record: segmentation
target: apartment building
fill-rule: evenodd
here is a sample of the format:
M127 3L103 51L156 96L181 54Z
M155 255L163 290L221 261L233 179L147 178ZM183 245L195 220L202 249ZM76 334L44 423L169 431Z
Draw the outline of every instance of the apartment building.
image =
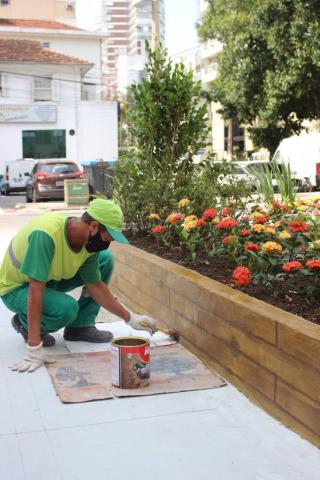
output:
M54 20L72 25L76 25L76 0L34 0L30 1L24 0L0 0L0 18L11 19Z
M157 0L157 16L153 15L153 7L154 0L102 0L102 12L101 31L106 33L106 37L102 47L102 57L103 81L107 86L104 91L107 97L114 96L118 93L119 87L119 77L118 68L119 56L121 56L120 62L121 66L128 64L131 70L133 62L136 66L141 63L141 56L145 57L145 40L148 40L151 44L154 33L154 29L153 22L156 17L158 23L157 28L157 32L159 32L159 40L164 43L165 35L165 23L164 0ZM126 55L137 58L123 59ZM131 78L131 74L127 73L127 78ZM125 75L121 72L121 79Z

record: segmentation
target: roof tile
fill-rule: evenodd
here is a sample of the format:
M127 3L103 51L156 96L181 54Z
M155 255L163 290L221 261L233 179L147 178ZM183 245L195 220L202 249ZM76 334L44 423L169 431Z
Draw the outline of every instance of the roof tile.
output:
M60 64L81 64L88 65L91 63L86 60L81 59L71 56L56 52L47 48L43 48L40 41L16 39L8 39L0 38L0 61L11 62L30 62Z
M82 31L79 28L66 24L59 22L54 21L38 20L13 19L0 18L0 27L10 27L29 28L42 29L65 30L73 30Z

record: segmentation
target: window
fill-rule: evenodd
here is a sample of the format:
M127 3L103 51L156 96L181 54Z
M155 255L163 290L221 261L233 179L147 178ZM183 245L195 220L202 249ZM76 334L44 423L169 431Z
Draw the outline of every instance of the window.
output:
M95 101L96 99L96 84L87 82L83 82L81 85L81 100L84 101Z
M22 132L23 154L23 158L45 159L50 158L66 158L66 130L26 130Z
M44 41L42 44L43 48L50 48L50 43L48 41Z
M73 163L45 163L41 164L42 163L38 164L39 168L38 169L39 171L54 175L57 175L70 173L74 173L79 171L79 169L77 165Z
M48 101L52 100L52 79L50 78L34 78L34 101Z
M0 0L0 6L3 7L10 6L11 0Z

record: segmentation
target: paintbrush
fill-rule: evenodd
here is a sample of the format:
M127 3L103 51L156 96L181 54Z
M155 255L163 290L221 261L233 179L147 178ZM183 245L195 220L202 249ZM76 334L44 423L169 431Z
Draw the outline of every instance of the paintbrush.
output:
M157 327L156 328L156 332L159 331L166 334L174 341L178 343L180 338L180 335L178 331L174 329L168 329ZM146 323L141 323L141 327L142 326L146 328L150 328L148 324Z

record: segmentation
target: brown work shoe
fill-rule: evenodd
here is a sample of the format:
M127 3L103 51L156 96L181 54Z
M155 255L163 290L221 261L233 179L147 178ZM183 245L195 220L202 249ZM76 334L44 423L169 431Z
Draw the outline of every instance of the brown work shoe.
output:
M27 343L28 337L28 333L23 326L20 321L18 314L16 314L11 318L11 323L16 332L21 334L25 342ZM54 345L55 345L55 339L52 335L48 334L42 334L41 337L41 341L43 342L43 346L46 347L50 347Z
M85 341L93 343L107 343L111 342L113 338L113 334L110 332L97 329L94 325L89 327L81 327L75 328L65 327L63 336L65 340L70 341Z

